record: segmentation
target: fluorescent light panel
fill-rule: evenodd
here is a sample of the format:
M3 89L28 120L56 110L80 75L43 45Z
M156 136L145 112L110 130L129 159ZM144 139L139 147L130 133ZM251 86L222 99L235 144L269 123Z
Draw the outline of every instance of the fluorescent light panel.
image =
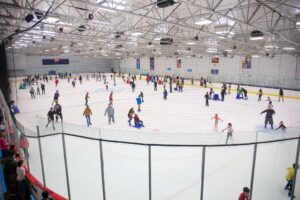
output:
M196 25L208 25L212 23L212 21L207 19L201 18L200 19L200 20L195 22Z
M296 49L293 47L283 47L283 50L292 51Z

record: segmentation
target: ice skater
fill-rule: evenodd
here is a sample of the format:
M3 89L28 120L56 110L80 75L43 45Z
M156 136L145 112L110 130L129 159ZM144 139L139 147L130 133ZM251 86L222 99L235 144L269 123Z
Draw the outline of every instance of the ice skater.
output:
M210 96L209 98L209 93L207 92L204 97L205 99L205 106L209 107L209 102Z
M245 88L241 88L241 90L244 96L244 100L248 100L247 91Z
M143 104L144 102L144 95L142 91L141 91L139 95L139 96L142 100Z
M31 85L30 91L31 99L35 99L35 91L33 87Z
M282 88L280 88L279 93L278 97L279 96L278 101L279 103L281 98L284 103L284 93Z
M54 95L53 102L52 104L54 104L56 101L57 103L59 98L60 94L59 96L59 92L57 89Z
M112 120L113 123L115 123L114 116L114 108L113 108L111 103L109 103L108 106L105 111L104 116L108 115L108 120L110 126Z
M59 82L58 78L56 76L55 81L55 86L56 88Z
M273 107L272 101L270 97L270 96L267 97L268 105L269 106Z
M215 114L211 119L212 121L214 118L214 126L213 130L218 133L219 132L218 127L218 125L219 121L223 122L223 120L217 115L219 114Z
M284 121L280 121L279 126L274 130L282 129L280 130L285 131L286 127L283 122Z
M37 95L41 95L40 92L40 88L38 84L37 86Z
M275 111L271 108L273 107L269 106L268 109L265 110L260 113L261 114L266 113L265 120L265 129L267 125L269 123L271 125L271 129L273 129L273 116L275 113Z
M288 190L288 196L290 197L292 196L292 192L294 185L293 185L294 183L295 177L296 179L295 174L296 167L298 170L299 166L298 166L294 163L291 167L287 168L287 172L288 170L286 177L287 183L285 187L283 188L286 190Z
M228 89L228 94L231 94L231 88L232 84L230 83L229 82Z
M50 123L52 123L53 129L54 131L55 129L54 122L54 118L55 112L53 107L52 106L48 112L47 116L48 120L48 123L46 125L46 129Z
M87 107L88 103L88 99L90 98L89 93L88 91L85 96L85 104Z
M45 95L45 86L42 82L41 85L42 95Z
M136 98L137 103L138 107L138 112L141 112L141 108L142 100L140 96L137 97L139 98Z
M128 119L129 126L131 126L131 120L133 119L135 112L134 113L134 108L131 108L128 113L128 117L129 121Z
M168 93L166 89L164 89L163 95L163 99L166 100L167 100Z
M154 91L157 91L157 84L158 84L156 80L154 80Z
M135 123L134 127L139 128L144 127L143 121L139 119L138 115L136 114L135 113L134 120L134 125Z
M113 102L113 92L112 90L109 96L109 101L112 106Z
M132 93L134 93L136 85L134 81L132 81L131 84L132 89Z
M211 86L209 94L209 99L212 99L212 94L214 94L213 88Z
M230 137L232 143L233 139L232 141L232 135L233 131L232 124L230 123L228 123L227 127L221 131L224 132L226 129L227 131L227 136L225 144L227 144Z
M85 116L87 122L87 126L88 126L92 125L90 116L92 115L92 112L90 108L88 107L90 106L86 106L86 107L83 113L83 116Z
M80 84L82 84L82 76L80 74L79 79Z
M63 120L62 111L62 107L61 106L57 101L54 107L55 114L56 118L56 122L58 122L59 117L62 123Z
M262 88L261 90L260 88L258 94L257 92L258 97L258 101L261 101L261 98L263 94Z
M223 86L222 88L221 91L221 101L224 101L225 100L225 96L226 90Z
M106 86L106 90L108 90L108 84L107 82L105 88Z
M76 79L74 79L73 78L72 83L73 88L75 88L76 83Z
M244 187L243 190L243 191L239 196L238 200L250 200L250 189L248 187Z

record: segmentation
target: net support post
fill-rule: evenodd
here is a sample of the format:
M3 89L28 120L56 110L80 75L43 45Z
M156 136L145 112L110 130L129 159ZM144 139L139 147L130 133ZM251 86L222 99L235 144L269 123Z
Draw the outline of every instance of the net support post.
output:
M300 143L300 136L298 139L297 149L296 156L295 165L296 163L295 173L293 181L292 190L291 200L294 200L295 199L294 195L296 183L297 174L298 170L299 163L299 159ZM299 182L298 184L300 184Z
M104 166L103 151L102 141L100 138L99 142L100 158L101 174L102 188L103 200L106 200L105 183L105 175ZM100 129L99 130L100 132Z
M254 183L255 168L256 164L257 147L257 143L255 143L254 146L253 154L252 167L251 173L250 188L250 200L252 200L253 187Z
M46 187L46 182L45 175L44 164L43 159L42 148L40 134L39 126L36 126L38 139L39 151L41 163L42 176L43 180L43 186Z
M66 178L67 186L68 200L71 200L71 198L70 186L69 177L68 166L67 157L66 150L65 137L64 133L60 134L62 135L62 140L63 150L64 162L65 168Z
M202 152L202 162L201 177L201 189L200 196L200 200L203 200L204 198L204 187L205 171L205 167L206 151L206 146L204 146Z

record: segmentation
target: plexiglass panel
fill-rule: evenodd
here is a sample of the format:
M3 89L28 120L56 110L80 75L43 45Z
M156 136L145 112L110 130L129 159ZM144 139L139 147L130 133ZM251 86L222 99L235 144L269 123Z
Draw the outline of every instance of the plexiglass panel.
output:
M295 162L296 154L297 140L293 140L291 141L277 142L265 144L259 144L257 150L256 162L254 182L253 193L253 199L268 199L277 200L288 199L288 191L284 189L286 182L287 168L293 166L291 165Z
M296 170L298 170L297 173L296 182L294 195L297 197L300 197L300 167ZM298 163L298 167L300 164L300 158L299 156Z
M190 200L199 200L201 191L201 180L202 158L202 147L152 147L151 155L152 159L152 190L153 200L163 200L168 199L179 200L183 199Z
M148 148L145 146L134 145L122 144L103 142L104 165L105 177L106 199L116 200L121 199L127 200L134 199L148 199L149 190L148 181L149 183L148 174Z
M45 174L46 186L57 193L65 197L67 197L67 186L65 169L63 152L62 137L61 135L51 135L53 136L43 137L41 138L42 150L44 165Z
M42 172L40 154L38 140L37 138L27 138L29 143L29 149L28 147L29 156L28 161L29 159L29 165L30 173L34 176L43 184Z
M81 200L85 199L96 200L103 200L102 189L102 181L100 159L100 150L99 141L91 140L75 137L70 136L66 136L66 147L68 164L68 168L70 184L71 198L75 200Z
M243 188L244 187L250 187L251 172L252 166L253 149L254 149L253 145L248 146L236 146L214 147L210 147L206 149L205 173L204 188L204 200L211 200L226 199L230 200L237 199Z

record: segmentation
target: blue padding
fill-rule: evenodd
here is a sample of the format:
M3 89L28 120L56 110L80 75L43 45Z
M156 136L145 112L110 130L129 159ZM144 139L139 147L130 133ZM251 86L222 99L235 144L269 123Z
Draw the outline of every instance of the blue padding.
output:
M2 193L6 193L7 191L7 190L6 186L3 172L2 166L0 163L0 175L1 187L1 191ZM1 156L2 158L2 155Z

